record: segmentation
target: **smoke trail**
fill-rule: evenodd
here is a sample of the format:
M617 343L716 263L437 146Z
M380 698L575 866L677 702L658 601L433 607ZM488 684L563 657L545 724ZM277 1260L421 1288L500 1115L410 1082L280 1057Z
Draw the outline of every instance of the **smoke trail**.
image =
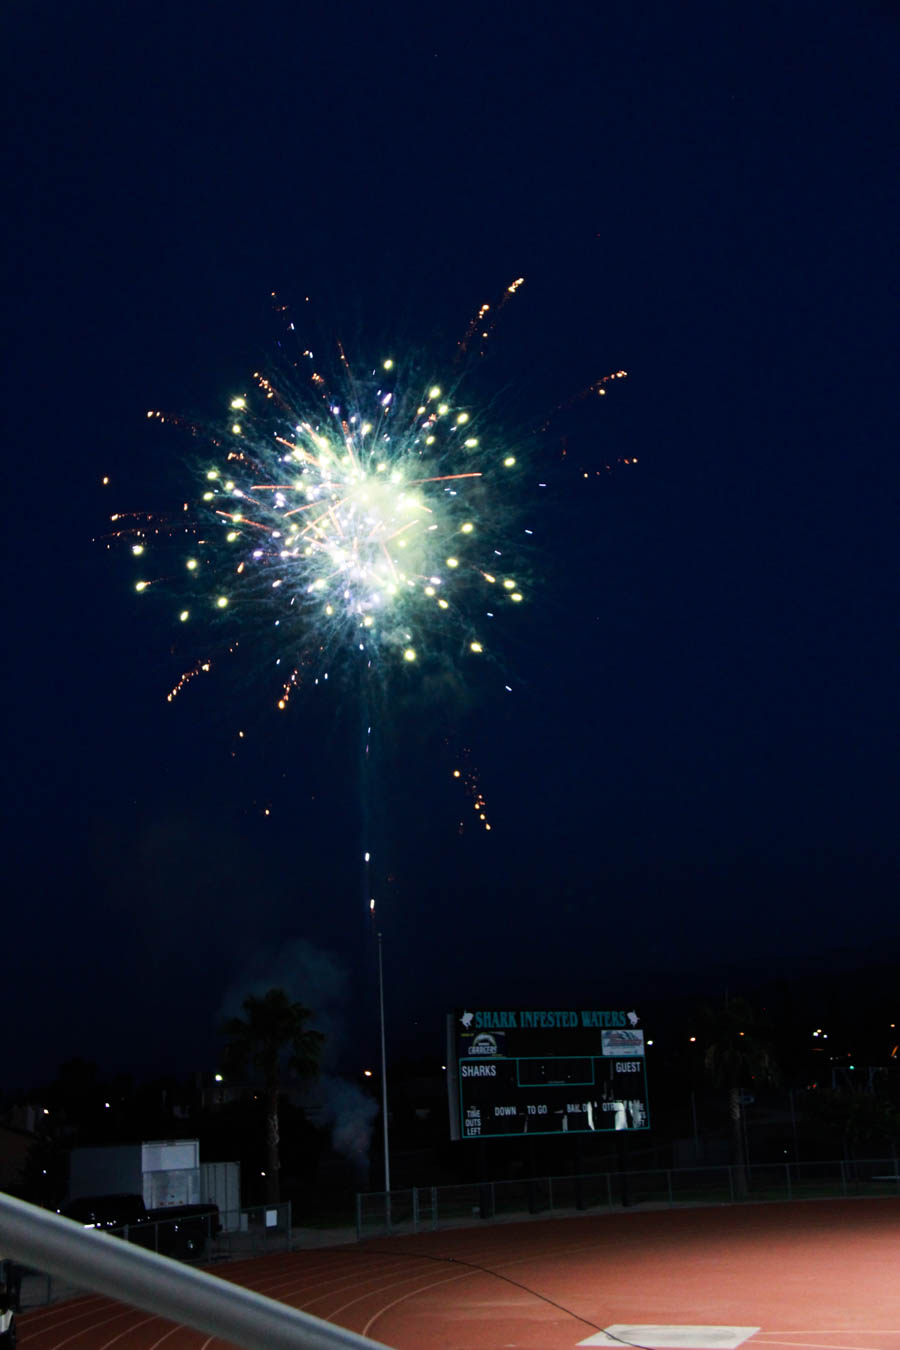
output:
M331 1127L331 1142L334 1152L351 1162L357 1184L367 1184L370 1148L374 1121L378 1114L378 1103L353 1082L327 1074L321 1076L308 1090L303 1105L310 1118Z

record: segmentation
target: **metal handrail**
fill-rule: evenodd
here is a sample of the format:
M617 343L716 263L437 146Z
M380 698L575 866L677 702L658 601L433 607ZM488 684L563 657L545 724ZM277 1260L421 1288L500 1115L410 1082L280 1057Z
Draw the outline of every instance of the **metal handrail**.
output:
M78 1224L0 1192L0 1254L139 1308L252 1350L387 1350L382 1344L236 1285Z

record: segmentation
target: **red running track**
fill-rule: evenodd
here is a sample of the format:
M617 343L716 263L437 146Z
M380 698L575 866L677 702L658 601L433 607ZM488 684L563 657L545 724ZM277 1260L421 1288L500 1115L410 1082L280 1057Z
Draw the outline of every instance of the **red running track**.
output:
M596 1215L477 1227L262 1257L216 1269L215 1274L404 1350L567 1350L606 1326L620 1324L755 1326L761 1329L745 1343L748 1350L766 1346L821 1350L900 1350L900 1199L862 1199ZM202 1350L223 1343L99 1296L87 1296L20 1316L19 1343L28 1350Z

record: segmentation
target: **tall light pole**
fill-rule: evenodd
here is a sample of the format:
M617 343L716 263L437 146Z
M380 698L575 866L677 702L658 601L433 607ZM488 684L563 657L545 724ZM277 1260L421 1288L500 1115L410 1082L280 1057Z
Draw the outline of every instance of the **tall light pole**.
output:
M387 1085L383 970L382 947L382 936L379 931L377 935L378 951L378 970L381 1055L382 1103L384 1154L385 1211L387 1228L391 1228L391 1195Z

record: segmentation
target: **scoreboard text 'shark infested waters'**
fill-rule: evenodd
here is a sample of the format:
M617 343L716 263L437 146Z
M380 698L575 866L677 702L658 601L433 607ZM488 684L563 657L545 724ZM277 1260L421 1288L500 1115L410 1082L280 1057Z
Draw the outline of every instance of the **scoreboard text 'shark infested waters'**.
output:
M649 1129L644 1035L636 1011L587 1009L580 1010L458 1009L448 1017L448 1080L451 1138L460 1139L532 1134L592 1133Z

